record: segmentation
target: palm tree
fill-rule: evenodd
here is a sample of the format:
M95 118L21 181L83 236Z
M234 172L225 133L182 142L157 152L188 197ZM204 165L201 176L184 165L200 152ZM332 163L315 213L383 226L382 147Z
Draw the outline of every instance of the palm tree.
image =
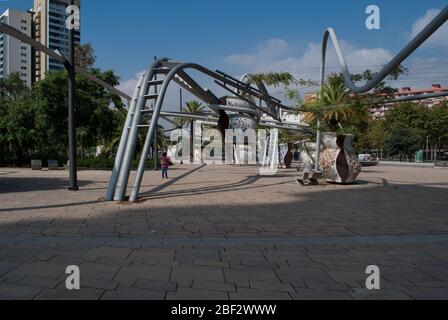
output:
M312 104L308 106L308 112L305 113L305 121L309 123L316 123L318 117L322 118L324 122L329 128L332 131L344 130L343 125L347 123L352 119L356 119L360 121L368 122L370 119L370 115L368 107L360 97L356 96L351 96L349 91L345 85L344 80L338 75L331 75L325 84L322 88L317 98Z
M207 107L203 105L200 102L193 100L186 102L186 106L183 108L183 112L190 113L196 113L200 112L206 108ZM190 125L190 162L194 162L193 147L193 143L194 139L193 134L194 129L193 128L194 124L194 120L187 120L184 122L182 122Z

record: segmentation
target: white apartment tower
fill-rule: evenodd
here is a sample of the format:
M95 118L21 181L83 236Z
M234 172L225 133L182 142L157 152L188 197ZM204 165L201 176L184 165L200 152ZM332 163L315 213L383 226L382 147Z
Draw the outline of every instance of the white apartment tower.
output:
M6 78L13 73L18 73L23 82L28 86L31 86L33 80L32 67L34 63L30 45L24 44L19 40L18 40L5 34L0 33L0 79ZM32 37L32 17L31 13L7 9L0 17L0 21L6 23L25 34Z
M65 10L70 3L70 0L34 0L34 11L35 39L44 45L54 50L58 50L63 55L68 55L69 47L68 38L69 32L66 26L66 22L68 15ZM44 53L36 52L35 71L35 80L38 81L45 77L46 72L51 71L63 70L64 66ZM77 46L80 42L80 31L75 29L75 43ZM74 4L80 8L80 0L75 0Z

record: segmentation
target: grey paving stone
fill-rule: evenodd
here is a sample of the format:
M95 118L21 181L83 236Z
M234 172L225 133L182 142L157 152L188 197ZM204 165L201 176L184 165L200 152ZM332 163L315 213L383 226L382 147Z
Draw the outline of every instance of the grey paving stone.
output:
M130 266L132 263L132 261L128 259L109 258L99 258L98 260L94 261L95 263L103 265L120 266L118 267L126 266Z
M317 280L304 280L305 285L306 286L301 288L318 289L320 290L339 291L344 291L349 292L351 288L347 285L342 283L337 283L332 280L323 281ZM297 288L300 288L298 285Z
M241 288L237 288L237 293L230 293L230 299L233 300L256 301L265 300L291 300L290 294L286 292L269 290L253 289Z
M0 262L0 277L15 269L15 268L20 264L16 263Z
M196 289L209 290L215 291L230 292L236 292L236 288L235 284L233 284L221 282L205 281L201 280L194 280L193 283L192 288Z
M182 286L190 286L194 280L200 280L220 282L224 282L224 278L223 269L219 267L202 266L192 265L182 265L178 268L173 268L171 274L170 281L178 283Z
M444 300L442 301L448 300L448 288L424 288L421 287L417 288L410 288L406 293L414 299L421 300Z
M343 291L322 290L316 289L298 289L296 293L291 293L291 295L294 300L353 300L353 298L347 293Z
M220 267L224 268L228 268L230 265L228 262L212 260L196 259L194 259L193 263L194 265L205 266Z
M431 288L448 288L448 281L432 280L420 280L416 279L418 280L411 280L411 282L414 286L418 287Z
M3 283L0 286L0 300L30 300L35 298L42 290L42 288L29 286L19 285L15 284Z
M174 260L175 252L176 251L168 249L152 248L144 248L140 250L135 250L130 254L129 259L137 263L141 263L147 261L172 261Z
M174 292L175 292L177 287L176 283L170 282L161 281L147 280L137 280L133 287L149 290L153 291Z
M367 265L363 268L355 267L337 267L329 268L326 272L329 276L334 282L347 285L351 287L355 287L365 286L365 282L368 276L365 272Z
M165 292L161 291L154 291L138 288L124 286L120 286L114 291L106 291L100 300L163 300L165 297Z
M129 267L122 267L115 277L114 280L122 285L128 286L132 286L137 280L147 280L164 281L168 282L171 272L171 268L169 267L146 265L133 265Z
M255 268L244 266L235 266L229 269L224 269L224 271L226 282L235 283L242 280L245 281L253 280L268 281L277 281L279 279L273 269L269 268Z
M418 270L433 278L434 278L440 281L448 281L448 266L428 265L424 265L420 267L419 266Z
M278 282L267 282L263 281L251 280L250 283L250 287L253 289L259 289L276 291L285 292L296 292L292 285L290 284Z
M120 268L119 266L105 265L94 263L83 263L79 265L80 271L80 275L81 279L85 278L89 279L106 280L112 280L115 276Z
M18 284L23 285L34 287L44 288L49 289L53 289L57 287L61 282L61 280L55 279L49 279L36 277L28 276L18 282Z
M99 289L83 288L79 290L70 290L66 289L64 284L64 286L60 286L55 289L46 289L39 294L35 299L40 300L96 300L100 299L104 291Z
M120 259L124 260L130 255L131 251L131 249L125 248L111 247L107 247L103 246L98 248L94 248L88 251L82 258L89 261L94 261L99 259L100 258L105 258Z
M177 292L168 292L166 296L167 301L168 300L224 300L228 300L229 298L228 293L224 292L215 291L209 290L205 290L189 288L185 288L179 287Z
M306 267L308 268L292 267L282 267L275 270L276 273L281 281L285 283L290 283L294 285L302 285L305 280L328 281L329 279L328 275L320 268L314 268Z
M108 280L90 279L86 278L82 278L80 282L81 288L86 288L99 289L111 291L115 290L118 286L118 283Z
M59 276L65 272L67 266L59 264L48 263L44 262L39 262L34 262L26 264L22 264L4 276L17 275L30 276L46 278L51 278L55 279Z

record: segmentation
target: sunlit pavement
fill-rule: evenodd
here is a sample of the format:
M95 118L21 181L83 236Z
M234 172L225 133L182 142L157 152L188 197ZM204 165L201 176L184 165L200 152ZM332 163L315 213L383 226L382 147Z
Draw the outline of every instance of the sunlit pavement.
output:
M281 170L276 177L259 177L257 167L205 166L181 166L170 170L171 180L162 180L160 172L146 172L142 188L143 199L137 204L103 202L110 173L102 171L83 171L79 172L81 192L67 192L67 171L32 171L28 169L0 168L0 299L320 299L448 299L448 169L385 167L365 168L358 184L349 186L333 185L302 187L295 182L296 170ZM366 267L377 264L381 271L381 290L371 291L366 289ZM81 272L81 291L66 290L67 265L78 265Z

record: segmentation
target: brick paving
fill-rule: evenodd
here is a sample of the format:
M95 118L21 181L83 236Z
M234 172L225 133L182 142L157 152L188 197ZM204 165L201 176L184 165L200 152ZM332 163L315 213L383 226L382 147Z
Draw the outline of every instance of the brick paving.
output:
M0 168L0 299L235 299L254 300L275 299L284 300L299 299L448 299L448 170L442 169L392 167L382 166L364 169L358 184L349 186L331 185L304 187L295 184L295 170L283 170L275 177L259 177L257 167L203 166L178 166L170 172L172 180L162 180L159 172L147 172L143 182L144 199L136 205L103 202L110 173L101 171L83 171L79 173L81 192L66 192L67 172ZM70 291L65 288L65 267L76 264L81 269L81 291ZM378 265L381 270L381 291L368 291L365 287L367 265Z

